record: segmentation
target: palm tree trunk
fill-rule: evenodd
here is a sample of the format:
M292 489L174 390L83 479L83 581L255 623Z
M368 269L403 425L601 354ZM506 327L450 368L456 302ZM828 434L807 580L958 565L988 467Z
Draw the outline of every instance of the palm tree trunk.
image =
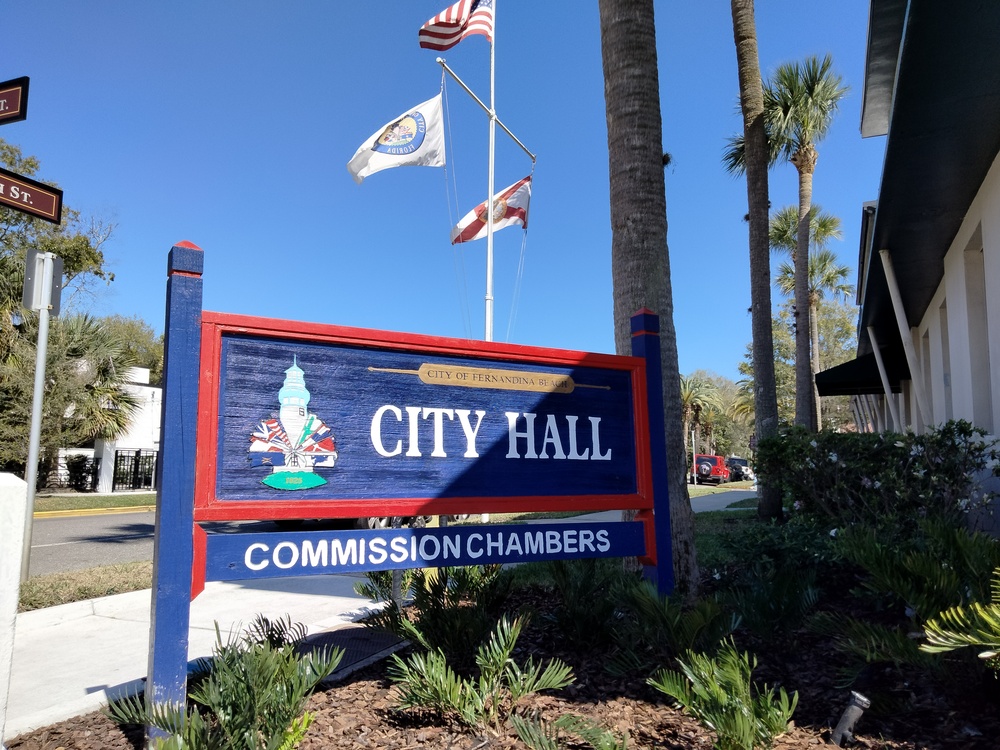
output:
M694 522L685 478L686 466L681 409L680 384L667 241L667 224L653 0L599 0L609 157L615 343L618 354L631 354L630 317L644 306L660 315L662 376L667 455L652 460L664 460L667 464L675 580L679 587L693 596L698 589L698 571L694 543Z
M809 217L811 206L813 175L817 157L816 149L809 143L802 145L791 159L797 169L799 178L799 207L796 255L794 259L795 281L795 388L796 398L795 423L809 429L816 430L813 396L814 380L811 376L809 288L808 269L809 245Z
M755 436L758 441L777 435L778 423L771 304L770 253L768 235L768 146L764 123L764 102L758 55L753 0L730 0L739 77L740 98L744 125L745 165L748 199L750 281L751 285L752 347L754 379ZM764 477L760 481L758 493L758 515L762 518L779 518L783 515L781 497L777 488Z
M810 292L809 299L809 318L811 349L810 372L810 380L812 391L812 397L814 409L815 428L817 431L823 428L821 403L815 378L820 369L819 333L818 328L817 311L818 307L816 295Z

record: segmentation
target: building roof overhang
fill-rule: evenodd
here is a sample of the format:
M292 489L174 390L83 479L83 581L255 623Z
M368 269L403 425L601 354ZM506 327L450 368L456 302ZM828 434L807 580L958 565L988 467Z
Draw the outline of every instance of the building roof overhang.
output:
M931 0L871 0L862 135L888 133L878 202L862 228L858 291L859 315L859 356L873 351L866 329L872 326L880 343L901 341L879 252L886 248L891 255L908 326L919 324L943 278L943 259L1000 148L1000 67L996 63L1000 24L1000 3L987 0L963 3L942 3Z

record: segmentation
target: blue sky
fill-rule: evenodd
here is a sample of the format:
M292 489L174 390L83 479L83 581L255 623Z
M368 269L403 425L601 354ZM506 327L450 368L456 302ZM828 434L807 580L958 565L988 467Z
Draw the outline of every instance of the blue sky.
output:
M41 160L40 178L60 184L68 206L118 225L104 251L117 280L99 296L92 313L138 316L162 331L167 250L185 239L205 250L205 308L223 312L468 338L483 337L486 241L449 245L450 226L487 196L487 117L452 80L447 81L448 167L385 170L356 185L344 167L359 145L382 125L438 92L442 73L434 52L417 47L419 25L447 6L447 0L384 3L308 0L174 0L168 2L5 0L1 8L0 80L30 76L28 120L0 128L0 136ZM496 233L496 341L599 352L613 352L607 145L597 2L497 0L496 101L499 117L537 157L523 271L513 324L511 318L523 232L515 227ZM665 149L674 157L667 173L668 236L681 373L704 369L735 379L750 336L745 184L724 171L720 161L726 138L739 130L737 74L729 3L657 0L655 8ZM820 144L813 199L843 221L844 239L832 248L855 273L862 203L877 195L885 139L861 139L859 132L868 5L865 0L834 3L770 0L758 3L757 20L763 74L782 63L828 53L851 90L827 139ZM484 99L489 97L489 44L474 36L441 56ZM498 190L529 174L531 161L498 130L495 184ZM796 203L796 174L789 164L771 171L773 208Z

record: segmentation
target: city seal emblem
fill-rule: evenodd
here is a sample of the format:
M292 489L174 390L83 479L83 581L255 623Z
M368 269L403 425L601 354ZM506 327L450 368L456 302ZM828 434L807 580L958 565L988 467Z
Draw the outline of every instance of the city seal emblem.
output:
M295 358L291 367L285 370L285 380L278 394L280 406L278 413L262 420L251 435L248 456L253 467L268 467L272 471L260 481L273 489L290 491L309 489L327 484L327 480L315 472L315 468L333 468L339 458L334 436L330 428L315 414L307 409L311 396L306 386L303 372Z
M372 146L372 150L381 153L398 156L412 154L420 148L424 140L427 125L424 116L418 111L414 111L405 115L387 126Z

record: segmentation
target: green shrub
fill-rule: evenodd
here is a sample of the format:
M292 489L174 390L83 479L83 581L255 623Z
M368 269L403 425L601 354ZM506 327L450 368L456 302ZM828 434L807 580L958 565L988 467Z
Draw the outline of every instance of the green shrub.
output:
M653 585L645 583L625 591L621 601L621 616L615 631L615 647L608 661L608 669L615 674L638 673L648 674L667 663L678 655L690 650L711 651L738 626L740 617L724 610L718 600L705 598L687 607L679 596L662 597Z
M834 648L846 658L837 661L838 685L846 688L852 686L866 669L873 665L888 665L908 671L915 669L926 672L936 672L939 668L940 660L919 650L919 643L907 628L867 621L839 613L821 612L808 619L809 630L827 637ZM870 695L875 704L881 696Z
M798 701L797 691L790 698L783 687L776 692L766 686L759 690L751 681L751 674L757 663L756 658L746 653L739 653L732 644L728 643L714 656L691 652L678 661L682 671L662 670L648 680L650 685L673 698L704 725L714 731L717 737L714 747L718 750L752 750L771 747L776 736L785 732Z
M544 616L556 625L560 633L570 645L580 649L589 649L610 644L613 639L618 603L628 590L640 584L637 574L626 572L619 559L580 559L576 560L558 560L545 563L544 567L558 600L557 606Z
M414 570L410 591L412 595L412 620L398 603L389 601L385 608L368 619L365 624L374 627L381 627L430 651L440 650L460 673L469 675L474 667L473 656L477 648L491 633L510 595L511 577L498 565Z
M135 696L109 705L108 715L120 724L146 724L172 736L158 743L158 748L185 748L189 750L290 750L301 740L311 723L312 715L304 711L306 700L318 683L334 671L342 658L342 649L301 654L296 650L305 632L301 625L293 625L290 619L272 621L260 614L245 634L224 643L216 625L217 641L211 662L202 662L208 674L189 690L189 699L199 706L187 711L178 706L152 705Z
M786 503L837 526L844 526L859 522L895 527L904 534L918 518L942 517L957 524L967 511L988 501L993 495L978 491L975 480L997 457L996 443L987 437L985 432L963 421L953 421L923 435L884 433L813 433L801 428L792 428L779 436L760 441L756 464L761 480L780 487Z
M1000 566L993 572L991 604L985 604L975 601L965 606L958 606L947 609L925 623L924 630L927 642L920 646L921 651L932 653L940 653L970 646L986 648L978 654L994 672L1000 671L1000 659L997 654L1000 650Z
M783 637L801 625L806 615L818 602L819 594L814 584L816 573L815 568L780 567L767 561L751 565L743 577L742 582L723 596L724 601L740 616L742 623L757 637L774 639Z
M571 714L566 714L551 722L542 722L537 716L531 717L511 716L510 720L519 738L533 750L557 750L561 747L579 746L572 740L579 739L595 750L627 750L628 745L627 738L606 730L590 720ZM559 741L564 738L570 741L565 743Z
M755 521L735 527L720 541L729 559L743 565L748 564L768 563L777 568L803 570L823 568L825 575L829 575L830 568L839 566L842 561L834 539L830 534L830 525L806 514L791 514L785 524L772 521Z
M524 624L522 617L509 621L505 616L495 627L488 641L477 649L475 659L479 675L475 677L463 677L451 668L444 653L439 650L412 653L405 660L394 653L388 675L398 685L398 707L430 709L442 715L453 716L464 724L497 734L521 698L541 690L562 688L574 680L570 667L558 660L552 659L543 665L529 658L523 667L514 662L512 655Z
M890 606L899 606L908 619L920 622L950 607L988 598L988 581L992 570L1000 565L1000 545L995 538L938 520L925 520L917 523L914 532L905 539L886 539L885 531L868 526L857 526L842 530L838 535L837 544L843 556L863 570L862 586L868 591L885 599Z
M399 572L401 583L399 595L404 598L408 596L413 584L414 570L407 569L400 571L370 571L365 573L366 580L356 582L353 587L356 594L377 601L389 602L393 601L393 574Z

